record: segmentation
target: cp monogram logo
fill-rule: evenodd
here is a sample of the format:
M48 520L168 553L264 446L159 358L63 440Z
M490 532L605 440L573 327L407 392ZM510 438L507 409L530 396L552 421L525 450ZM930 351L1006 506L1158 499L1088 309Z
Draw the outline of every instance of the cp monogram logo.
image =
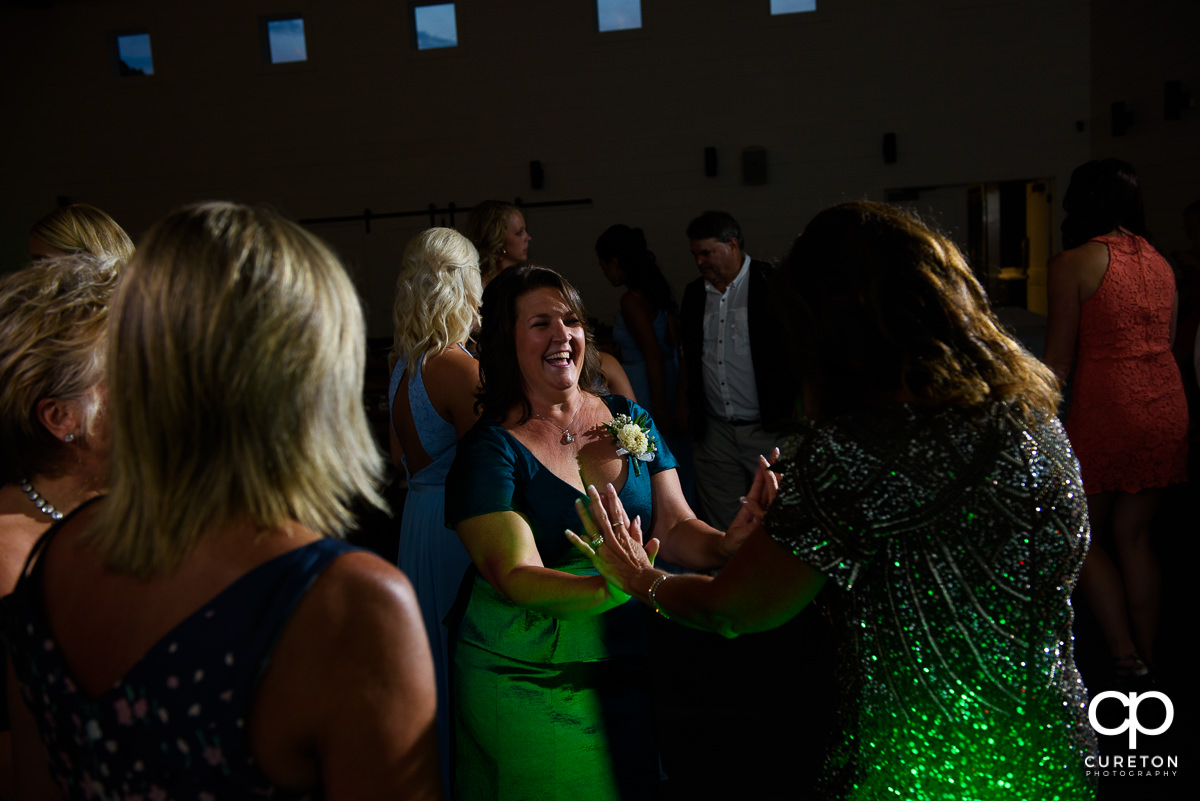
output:
M1090 705L1088 714L1091 725L1096 732L1107 735L1115 735L1129 729L1129 748L1134 750L1138 731L1151 736L1160 734L1166 731L1173 721L1174 713L1173 704L1163 692L1151 691L1139 694L1131 691L1128 695L1115 691L1106 691L1094 697ZM1097 719L1097 709L1100 702L1108 698L1118 699L1124 706L1129 707L1129 717L1120 725L1111 729L1102 726ZM1143 728L1138 719L1137 706L1146 698L1158 698L1165 708L1165 719L1159 727L1154 729Z

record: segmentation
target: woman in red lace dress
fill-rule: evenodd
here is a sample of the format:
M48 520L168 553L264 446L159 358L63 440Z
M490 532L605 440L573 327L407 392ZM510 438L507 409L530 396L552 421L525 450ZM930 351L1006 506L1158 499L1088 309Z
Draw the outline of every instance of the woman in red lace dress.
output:
M1081 467L1093 531L1093 545L1082 571L1080 585L1104 632L1118 681L1148 677L1153 661L1153 642L1158 614L1158 568L1150 545L1150 526L1165 486L1186 481L1187 409L1181 377L1171 352L1177 306L1174 278L1168 263L1146 240L1141 194L1133 167L1113 158L1086 163L1075 170L1063 202L1067 215L1062 226L1065 251L1050 262L1048 279L1049 313L1044 360L1064 383L1074 365L1066 428Z

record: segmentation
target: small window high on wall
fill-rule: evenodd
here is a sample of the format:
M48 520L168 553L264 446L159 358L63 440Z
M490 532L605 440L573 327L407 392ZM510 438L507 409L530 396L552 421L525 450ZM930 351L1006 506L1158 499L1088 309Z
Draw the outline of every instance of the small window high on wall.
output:
M307 52L303 17L296 15L287 15L261 18L261 27L264 62L271 64L302 62L307 60Z
M111 34L111 44L114 72L121 77L153 75L154 71L149 33L144 30Z
M454 3L417 3L412 6L413 26L415 38L415 45L418 50L425 50L457 47L458 43Z
M812 12L816 10L817 0L770 0L770 11L771 15L777 15L807 12Z
M598 31L603 32L636 29L640 29L642 25L640 0L597 0Z

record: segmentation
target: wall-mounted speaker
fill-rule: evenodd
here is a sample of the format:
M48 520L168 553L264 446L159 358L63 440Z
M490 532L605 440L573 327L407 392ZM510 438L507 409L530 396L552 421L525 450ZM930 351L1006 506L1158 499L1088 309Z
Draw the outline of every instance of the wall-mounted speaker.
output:
M882 151L883 159L885 164L893 164L897 162L897 141L895 132L888 132L883 135L882 142Z
M710 146L704 148L704 173L706 177L716 177L718 170L718 166L717 151L715 147Z
M529 165L531 189L540 190L544 188L545 177L542 162L539 160L532 160Z

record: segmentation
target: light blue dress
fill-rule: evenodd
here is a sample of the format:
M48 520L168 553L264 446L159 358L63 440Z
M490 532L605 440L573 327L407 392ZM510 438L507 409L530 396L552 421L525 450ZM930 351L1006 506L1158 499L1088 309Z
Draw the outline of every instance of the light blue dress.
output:
M652 402L648 380L645 358L628 328L622 314L618 316L613 327L613 338L621 352L621 362L635 394L637 402L649 409ZM666 401L668 410L674 408L677 388L678 362L674 348L668 343L668 314L666 310L660 310L653 323L654 333L664 357Z
M613 339L620 349L622 366L626 373L636 397L636 402L647 409L651 409L652 403L645 358L628 328L622 314L618 315L613 327ZM664 357L666 408L671 411L676 407L679 365L676 349L669 343L669 313L660 309L653 323L654 333ZM685 498L691 506L695 506L694 476L691 439L684 431L664 437L678 461L678 476Z
M457 442L457 430L436 412L424 386L421 368L418 364L408 382L409 407L422 448L433 461L415 474L408 471L407 456L402 458L408 480L408 491L403 511L399 544L398 565L414 586L431 646L437 681L437 712L440 760L444 787L449 788L450 723L448 669L448 633L444 622L453 605L470 559L455 531L444 526L445 478L454 460ZM389 387L389 411L393 406L408 363L402 359L394 366ZM391 420L393 433L397 428Z

